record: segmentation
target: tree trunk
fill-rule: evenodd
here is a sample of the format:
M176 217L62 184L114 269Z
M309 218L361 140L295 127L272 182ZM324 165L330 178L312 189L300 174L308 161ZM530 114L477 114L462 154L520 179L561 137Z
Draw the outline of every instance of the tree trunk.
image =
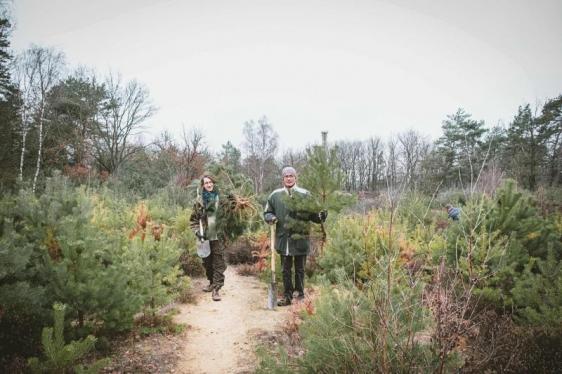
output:
M33 180L32 190L34 194L36 190L37 181L40 169L41 163L42 154L43 136L43 125L44 121L43 117L44 109L44 105L42 102L39 114L39 124L38 147L38 151L37 155L36 168Z
M23 182L23 171L24 157L26 149L26 141L28 129L24 129L23 131L22 129L22 144L20 160L19 173L18 178L19 182Z

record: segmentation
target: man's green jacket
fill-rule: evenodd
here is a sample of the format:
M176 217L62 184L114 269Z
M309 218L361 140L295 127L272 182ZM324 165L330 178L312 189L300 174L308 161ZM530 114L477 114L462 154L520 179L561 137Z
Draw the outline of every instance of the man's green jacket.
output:
M273 191L269 196L264 211L264 217L267 221L268 214L272 214L277 218L276 229L275 248L279 254L292 256L299 255L308 255L310 248L310 240L307 232L303 235L303 229L306 229L309 220L320 224L319 214L305 214L306 219L303 219L302 214L295 214L295 212L290 211L287 205L287 199L291 198L294 194L299 194L303 196L310 196L310 192L305 189L295 186L289 189L284 187ZM290 217L294 218L298 216L298 220L291 220Z

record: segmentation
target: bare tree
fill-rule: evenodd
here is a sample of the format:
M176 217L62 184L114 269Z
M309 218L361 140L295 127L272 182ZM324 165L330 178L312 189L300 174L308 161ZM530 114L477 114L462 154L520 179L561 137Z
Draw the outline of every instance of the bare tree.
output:
M383 180L383 170L384 166L383 147L380 138L371 138L364 141L341 141L337 143L338 155L339 160L344 176L344 186L347 191L372 191L376 189L377 183Z
M163 131L152 145L159 161L159 171L168 178L168 182L173 176L177 175L177 167L179 156L179 150L177 145L174 141L173 137L168 131Z
M368 190L369 166L369 156L367 152L367 141L363 141L357 144L356 152L358 152L356 160L357 160L357 178L358 190L363 191Z
M344 175L344 186L345 190L349 191L353 191L353 181L352 168L351 149L350 142L341 141L336 143L339 161Z
M32 46L16 58L15 69L15 75L20 95L21 104L20 113L22 141L22 146L20 160L19 180L23 180L23 166L26 149L26 141L27 135L33 124L37 125L38 135L38 148L35 171L33 179L32 190L35 191L38 177L40 171L42 155L45 123L46 123L45 115L48 92L57 84L61 76L64 66L64 55L52 49L35 46Z
M305 150L297 150L289 149L284 151L281 160L283 165L290 165L296 168L296 170L302 170L306 164L307 156Z
M429 142L425 139L417 132L413 130L409 130L397 135L401 163L404 171L405 185L411 188L414 187L418 179L420 165L423 158L429 149Z
M209 152L204 142L204 137L203 132L199 129L192 129L187 132L184 127L182 137L183 144L180 155L181 155L178 175L185 184L189 184L192 180L197 178L203 173L205 165L209 157Z
M257 125L253 120L247 121L244 125L243 132L245 139L243 146L247 153L247 155L244 161L247 171L254 184L255 192L259 194L264 190L264 182L267 172L267 165L274 164L274 160L278 145L278 136L269 122L267 118L264 116L259 119Z
M393 186L397 185L398 179L398 167L399 163L398 156L399 158L397 143L396 137L392 136L387 140L386 165L386 175L387 183Z
M94 151L96 160L102 169L110 173L116 173L121 165L139 149L129 144L130 137L137 134L143 122L149 118L156 112L156 108L150 103L148 90L135 80L124 83L120 75L109 74L105 84L107 97L102 105L102 109L98 120L95 124L94 139Z
M356 191L362 188L362 183L364 179L365 168L364 161L364 144L360 141L341 141L336 144L337 148L339 162L342 168L344 175L345 189L349 191Z
M372 191L376 190L379 181L383 180L384 158L384 153L383 146L382 142L380 138L370 138L367 142L368 166L368 190Z

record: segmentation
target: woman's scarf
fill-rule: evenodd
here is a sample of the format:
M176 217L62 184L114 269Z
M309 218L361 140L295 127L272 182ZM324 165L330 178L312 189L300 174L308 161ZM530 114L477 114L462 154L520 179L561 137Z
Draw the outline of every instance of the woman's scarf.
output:
M215 203L218 199L218 193L215 188L211 191L203 190L202 194L203 204L205 208L205 210L210 211L214 211L215 209Z

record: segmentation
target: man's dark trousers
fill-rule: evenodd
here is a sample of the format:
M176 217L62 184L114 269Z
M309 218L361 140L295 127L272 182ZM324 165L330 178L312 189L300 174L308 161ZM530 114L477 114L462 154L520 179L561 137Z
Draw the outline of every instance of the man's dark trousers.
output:
M306 261L306 255L289 256L281 255L281 261L283 278L284 290L284 294L285 298L291 300L293 296L293 291L297 291L299 296L304 296L304 272ZM293 287L292 276L292 270L293 262L295 269L295 282Z

